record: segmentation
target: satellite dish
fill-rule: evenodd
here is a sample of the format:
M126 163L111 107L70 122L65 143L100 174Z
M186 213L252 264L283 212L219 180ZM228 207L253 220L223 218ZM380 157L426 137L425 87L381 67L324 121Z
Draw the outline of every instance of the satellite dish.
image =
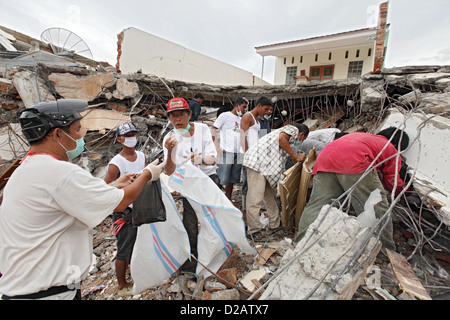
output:
M71 55L69 56L78 55L93 60L93 56L91 51L88 45L83 41L81 37L70 31L66 29L60 28L50 28L41 33L41 41L50 45L55 55Z

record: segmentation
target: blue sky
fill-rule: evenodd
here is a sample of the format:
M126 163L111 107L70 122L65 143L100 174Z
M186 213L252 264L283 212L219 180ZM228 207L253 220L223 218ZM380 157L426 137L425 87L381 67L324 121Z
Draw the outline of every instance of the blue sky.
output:
M225 1L211 0L94 0L60 1L40 0L0 0L2 10L0 25L13 29L39 39L42 32L47 28L59 27L71 30L82 38L89 46L96 60L105 61L115 65L117 57L117 34L129 27L135 27L186 47L190 49L244 69L260 77L262 59L253 49L258 46L330 34L375 26L377 22L377 9L382 0L229 0ZM391 29L386 67L413 65L450 65L450 20L448 16L450 9L450 0L390 0L388 19ZM264 72L264 79L273 83L273 60L267 57Z

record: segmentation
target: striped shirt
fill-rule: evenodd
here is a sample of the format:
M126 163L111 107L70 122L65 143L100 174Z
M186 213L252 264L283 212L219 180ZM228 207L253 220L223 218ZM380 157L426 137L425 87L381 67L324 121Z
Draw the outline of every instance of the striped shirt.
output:
M292 147L297 139L299 132L295 126L287 125L285 127L275 130L259 139L245 154L243 165L246 167L256 171L263 175L274 189L276 189L280 176L285 169L285 165L288 157L288 153L280 147L279 138L280 133L285 133L290 136L289 143Z

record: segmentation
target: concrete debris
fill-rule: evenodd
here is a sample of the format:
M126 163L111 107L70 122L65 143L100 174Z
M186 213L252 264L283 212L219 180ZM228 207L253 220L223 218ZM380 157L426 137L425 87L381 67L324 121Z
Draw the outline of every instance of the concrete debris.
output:
M54 101L55 99L52 94L48 91L44 84L44 82L41 78L37 77L35 73L28 71L17 72L13 77L13 83L23 102L25 107L29 107L42 101Z
M88 101L92 101L100 96L100 95L106 93L103 91L115 85L116 80L113 74L100 74L85 76L81 76L65 73L53 73L49 75L48 80L51 81L58 95L66 99L79 99Z
M337 209L326 206L322 210L315 222L310 226L304 238L297 245L294 250L286 253L281 261L280 270L286 267L285 271L270 284L262 295L261 299L277 300L328 299L332 300L343 299L350 300L362 282L367 272L367 268L373 263L380 249L380 245L374 237L367 241L367 230L361 226L357 219ZM353 262L355 252L359 252L362 246L365 250Z

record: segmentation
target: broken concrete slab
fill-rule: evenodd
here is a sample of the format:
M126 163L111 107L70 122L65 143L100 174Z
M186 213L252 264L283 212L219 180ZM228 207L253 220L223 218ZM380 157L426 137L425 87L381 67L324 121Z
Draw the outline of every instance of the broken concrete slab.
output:
M0 145L4 146L8 146L10 148L0 148L0 159L10 161L19 158L25 154L29 149L29 147L24 138L22 134L21 128L19 124L11 123L9 125L4 127L0 129Z
M368 238L368 229L361 226L357 219L335 208L325 206L314 223L310 227L305 236L297 245L294 250L287 251L280 264L280 273L276 275L262 295L260 300L288 300L317 299L324 300L351 299L359 286L363 282L368 268L374 261L380 249L380 244L374 237ZM353 261L353 257L358 251L362 251L361 255ZM329 290L331 284L334 290Z
M81 121L81 128L80 132L84 135L89 131L99 131L105 134L105 130L112 130L116 129L119 125L123 123L130 122L131 120L130 116L124 113L111 110L101 109L90 109L79 113L84 117Z
M54 101L55 99L53 95L49 91L45 85L44 80L37 76L35 72L28 71L17 72L13 77L13 83L23 102L26 107L29 107L40 102L47 101Z
M410 140L410 148L403 154L410 169L410 174L414 176L413 185L415 189L432 200L439 205L440 220L450 227L450 171L448 170L449 160L447 153L450 142L450 119L435 115L425 115L420 113L404 114L396 110L390 109L384 123L380 126L380 130L392 126L404 129L409 136Z
M131 82L124 78L120 78L116 83L116 90L114 90L113 95L114 98L121 100L127 99L134 98L139 95L140 91L139 86L135 82Z
M101 96L104 92L104 88L109 88L115 85L116 81L114 74L106 73L108 74L97 74L85 76L79 76L68 73L51 73L48 78L54 85L55 89L59 95L66 99L79 99L89 101L91 101Z
M428 73L416 74L408 76L408 80L414 84L417 85L429 85L433 84L437 81L446 78L450 78L450 73L434 72L436 73Z

